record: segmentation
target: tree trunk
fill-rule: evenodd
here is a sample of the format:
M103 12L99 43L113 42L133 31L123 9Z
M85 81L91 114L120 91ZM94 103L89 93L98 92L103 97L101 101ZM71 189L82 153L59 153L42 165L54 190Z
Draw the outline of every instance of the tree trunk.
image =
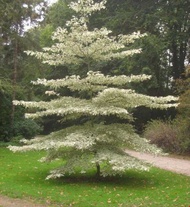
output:
M14 49L13 60L14 63L13 68L13 78L12 82L13 88L12 100L15 100L16 98L16 90L17 80L18 64L18 41L16 38L15 43ZM14 104L12 104L11 120L11 129L13 129L14 124L15 108Z
M100 166L98 162L96 164L97 173L96 171L96 175L99 179L100 175Z

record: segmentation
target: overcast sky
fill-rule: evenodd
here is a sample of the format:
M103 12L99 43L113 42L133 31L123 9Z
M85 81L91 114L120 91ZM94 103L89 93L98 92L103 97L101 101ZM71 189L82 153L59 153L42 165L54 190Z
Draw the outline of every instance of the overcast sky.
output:
M37 25L35 24L31 24L30 21L25 21L24 25L25 24L24 29L26 32L29 28L30 29L35 26ZM48 3L50 5L58 1L59 0L46 0Z
M53 4L54 3L58 1L56 0L47 0L49 4Z

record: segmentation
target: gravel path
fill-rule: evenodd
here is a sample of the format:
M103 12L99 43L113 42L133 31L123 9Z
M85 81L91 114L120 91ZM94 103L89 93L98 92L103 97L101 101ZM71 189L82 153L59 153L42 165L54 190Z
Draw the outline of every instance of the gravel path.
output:
M185 176L190 176L190 160L179 159L163 156L156 156L145 153L141 153L132 151L130 150L126 150L126 154L127 153L130 155L146 161L153 164L154 166L167 170L172 171L177 173L187 175ZM21 199L13 199L5 196L1 196L0 194L0 207L48 207L48 205L42 205L34 203L34 202Z
M35 203L32 201L20 199L16 199L10 198L9 197L0 195L0 207L48 207L48 205L42 205Z
M146 161L159 168L161 168L170 171L176 172L176 173L185 175L190 176L190 160L181 159L173 158L166 156L155 156L150 154L137 152L129 150L126 150L126 154L127 153L132 156L142 160Z

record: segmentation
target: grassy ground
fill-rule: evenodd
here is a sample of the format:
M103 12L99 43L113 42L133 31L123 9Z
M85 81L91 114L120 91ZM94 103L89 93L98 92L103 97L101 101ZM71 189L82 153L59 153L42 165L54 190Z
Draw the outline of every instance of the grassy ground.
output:
M190 207L190 177L179 175L159 169L153 168L148 172L128 172L123 177L109 178L99 181L98 181L92 176L94 172L85 177L80 176L70 177L54 180L44 180L50 170L60 164L60 162L48 164L37 162L44 154L44 152L36 152L18 153L14 154L4 147L0 147L0 194L6 195L12 197L24 198L28 197L38 201L51 203L50 206L69 207L67 206L86 207L94 206L101 207L137 207L141 206L146 207Z

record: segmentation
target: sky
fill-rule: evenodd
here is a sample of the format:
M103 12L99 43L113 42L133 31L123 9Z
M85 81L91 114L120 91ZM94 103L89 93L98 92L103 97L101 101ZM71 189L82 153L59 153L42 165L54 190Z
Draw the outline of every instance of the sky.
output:
M35 26L37 25L33 24L33 26L29 21L25 21L25 28L24 26L25 29L24 30L26 31L30 29ZM45 0L47 1L49 5L51 5L59 0Z
M50 5L58 1L56 0L47 0Z

